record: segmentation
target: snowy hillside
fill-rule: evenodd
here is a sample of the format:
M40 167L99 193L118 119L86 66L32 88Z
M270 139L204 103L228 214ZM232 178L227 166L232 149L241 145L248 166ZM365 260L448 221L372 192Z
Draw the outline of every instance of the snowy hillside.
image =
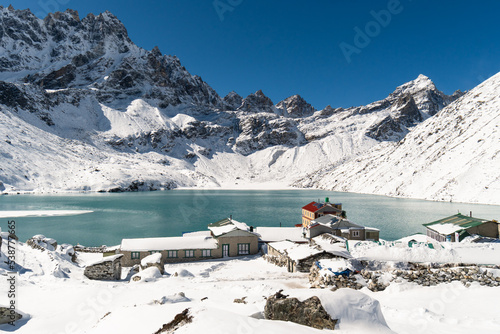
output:
M148 269L135 273L129 268L123 267L121 280L113 281L91 280L84 276L85 266L102 260L102 254L74 252L73 246L64 244L54 247L38 241L33 249L28 243L16 242L16 297L15 302L16 312L24 316L14 325L0 324L0 331L23 333L154 333L165 324L171 322L177 314L188 308L192 321L181 326L175 333L329 333L330 329L319 330L292 322L263 319L266 298L282 289L284 294L303 300L313 296L318 297L330 316L339 320L333 333L472 333L499 333L500 325L496 304L500 294L500 271L497 266L481 267L468 266L475 282L470 283L457 281L429 286L395 276L399 272L408 268L408 263L400 261L445 260L455 264L463 261L498 264L500 247L496 244L435 243L435 250L423 245L410 247L403 243L389 245L363 242L353 246L352 255L356 258L368 260L373 267L368 271L384 273L380 281L388 286L381 291L373 291L365 286L358 290L342 288L336 290L311 288L308 273L290 273L284 268L269 263L261 255L171 264L166 264L163 276L156 268L156 275L149 275ZM0 275L6 279L11 276L8 264L8 233L3 231L0 252ZM463 305L473 305L464 318ZM490 286L484 284L484 278L497 281ZM0 307L8 306L9 300L6 295ZM134 275L142 278L139 282L132 279ZM355 258L352 264L360 265ZM42 235L37 240L47 240ZM345 261L339 261L339 265L345 265ZM336 262L328 260L331 266ZM475 268L478 275L472 273Z
M375 147L364 155L354 158L338 167L313 174L299 181L298 186L312 186L335 190L380 194L394 196L422 198L432 200L500 204L500 73L478 86L459 99L442 110L435 116L420 124L401 141L397 143L385 143Z
M106 12L97 16L91 14L81 19L76 11L50 14L43 20L35 17L29 10L17 10L1 7L0 64L0 151L0 192L118 191L168 189L177 187L284 188L307 175L336 166L381 144L398 142L418 124L429 118L463 94L458 92L448 96L439 91L430 79L423 75L398 87L385 99L363 106L344 108L325 107L319 111L297 94L275 104L260 90L244 98L233 92L222 98L198 76L192 75L183 67L177 57L164 55L156 47L149 51L137 47L129 38L125 27L113 14ZM322 185L311 181L303 186Z

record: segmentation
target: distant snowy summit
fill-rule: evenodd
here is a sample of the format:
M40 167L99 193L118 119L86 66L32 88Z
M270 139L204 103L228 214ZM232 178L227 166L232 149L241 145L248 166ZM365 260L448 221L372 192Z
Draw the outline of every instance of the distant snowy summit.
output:
M430 120L438 119L442 108L456 106L463 94L458 91L449 96L438 90L429 78L423 75L398 87L385 99L363 106L344 108L327 107L318 110L297 94L275 104L261 89L245 98L233 92L222 98L202 78L190 74L175 56L163 55L157 47L149 51L138 47L131 41L123 24L110 12L80 18L78 12L71 10L50 14L44 19L37 18L28 10L10 8L0 7L0 110L0 127L3 138L0 142L0 192L129 191L197 187L247 188L264 187L282 188L293 184L301 186L333 187L327 175L333 175L347 163L356 165L356 179L364 179L363 172L354 161L364 154L399 145L422 124L432 123L436 130L445 128ZM369 192L428 198L427 192L402 193L395 189L377 190ZM360 190L339 185L351 180L335 180L334 189ZM481 147L496 147L492 137L482 142ZM417 171L424 162L417 159L409 172ZM469 97L476 102L481 111L480 99L469 93ZM460 109L455 116L468 118L470 114L460 115ZM494 177L477 175L478 179ZM471 171L476 162L470 161Z

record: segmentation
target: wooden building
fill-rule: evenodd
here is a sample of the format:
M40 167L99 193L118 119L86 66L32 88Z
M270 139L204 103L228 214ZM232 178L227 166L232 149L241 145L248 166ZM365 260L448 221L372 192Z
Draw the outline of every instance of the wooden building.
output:
M302 208L302 227L308 227L311 223L311 221L315 219L323 216L329 214L341 217L344 213L342 210L342 203L330 203L328 196L324 202L312 202L303 207Z
M324 233L327 233L350 240L371 240L378 241L380 231L377 229L356 224L347 219L331 214L327 214L312 220L308 227L306 229L306 236L309 238L313 238Z
M344 258L351 258L350 253L346 250L344 242L328 234L325 234L312 239L309 244L300 244L289 241L272 242L267 245L267 260L279 266L286 267L289 272L308 272L314 263L321 259Z
M498 222L494 220L489 220L472 217L472 213L470 216L466 216L459 213L459 214L438 220L424 225L426 228L428 237L441 242L454 242L463 240L463 238L473 234L491 238L498 238L500 227Z

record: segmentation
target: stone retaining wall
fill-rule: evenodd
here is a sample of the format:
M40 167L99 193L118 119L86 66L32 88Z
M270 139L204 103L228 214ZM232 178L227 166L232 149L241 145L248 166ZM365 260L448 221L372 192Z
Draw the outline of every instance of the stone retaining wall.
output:
M424 286L434 286L438 284L458 281L468 287L474 282L476 282L483 286L488 286L495 287L500 286L500 278L494 275L490 268L473 265L461 267L452 267L448 265L438 266L411 264L409 269L373 270L363 269L356 275L345 276L327 275L321 275L319 268L315 264L311 269L309 276L309 281L312 288L324 288L328 287L334 290L341 288L347 288L360 289L365 286L372 291L382 291L393 282L398 283L405 281L412 282Z
M96 264L85 267L84 274L87 278L95 280L121 280L121 268L122 270L121 261L121 256L114 256L107 260L105 258L100 262Z

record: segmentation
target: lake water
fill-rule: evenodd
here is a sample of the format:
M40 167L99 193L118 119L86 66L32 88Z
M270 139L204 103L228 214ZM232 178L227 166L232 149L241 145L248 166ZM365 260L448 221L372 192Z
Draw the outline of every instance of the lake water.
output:
M208 224L232 215L234 219L255 226L291 226L301 223L301 207L312 201L329 197L331 202L341 202L349 219L362 225L379 228L381 239L394 240L418 232L424 233L425 229L420 225L458 213L467 214L473 210L473 216L488 219L500 219L500 206L453 203L391 198L380 196L310 190L175 190L160 192L44 195L16 195L0 196L0 210L90 210L94 212L75 216L43 217L12 217L17 223L16 232L22 242L36 234L42 234L54 238L60 243L82 244L90 246L119 244L123 238L170 236L180 236L183 232L199 230L205 230ZM8 218L1 218L0 223L1 230L6 231Z

